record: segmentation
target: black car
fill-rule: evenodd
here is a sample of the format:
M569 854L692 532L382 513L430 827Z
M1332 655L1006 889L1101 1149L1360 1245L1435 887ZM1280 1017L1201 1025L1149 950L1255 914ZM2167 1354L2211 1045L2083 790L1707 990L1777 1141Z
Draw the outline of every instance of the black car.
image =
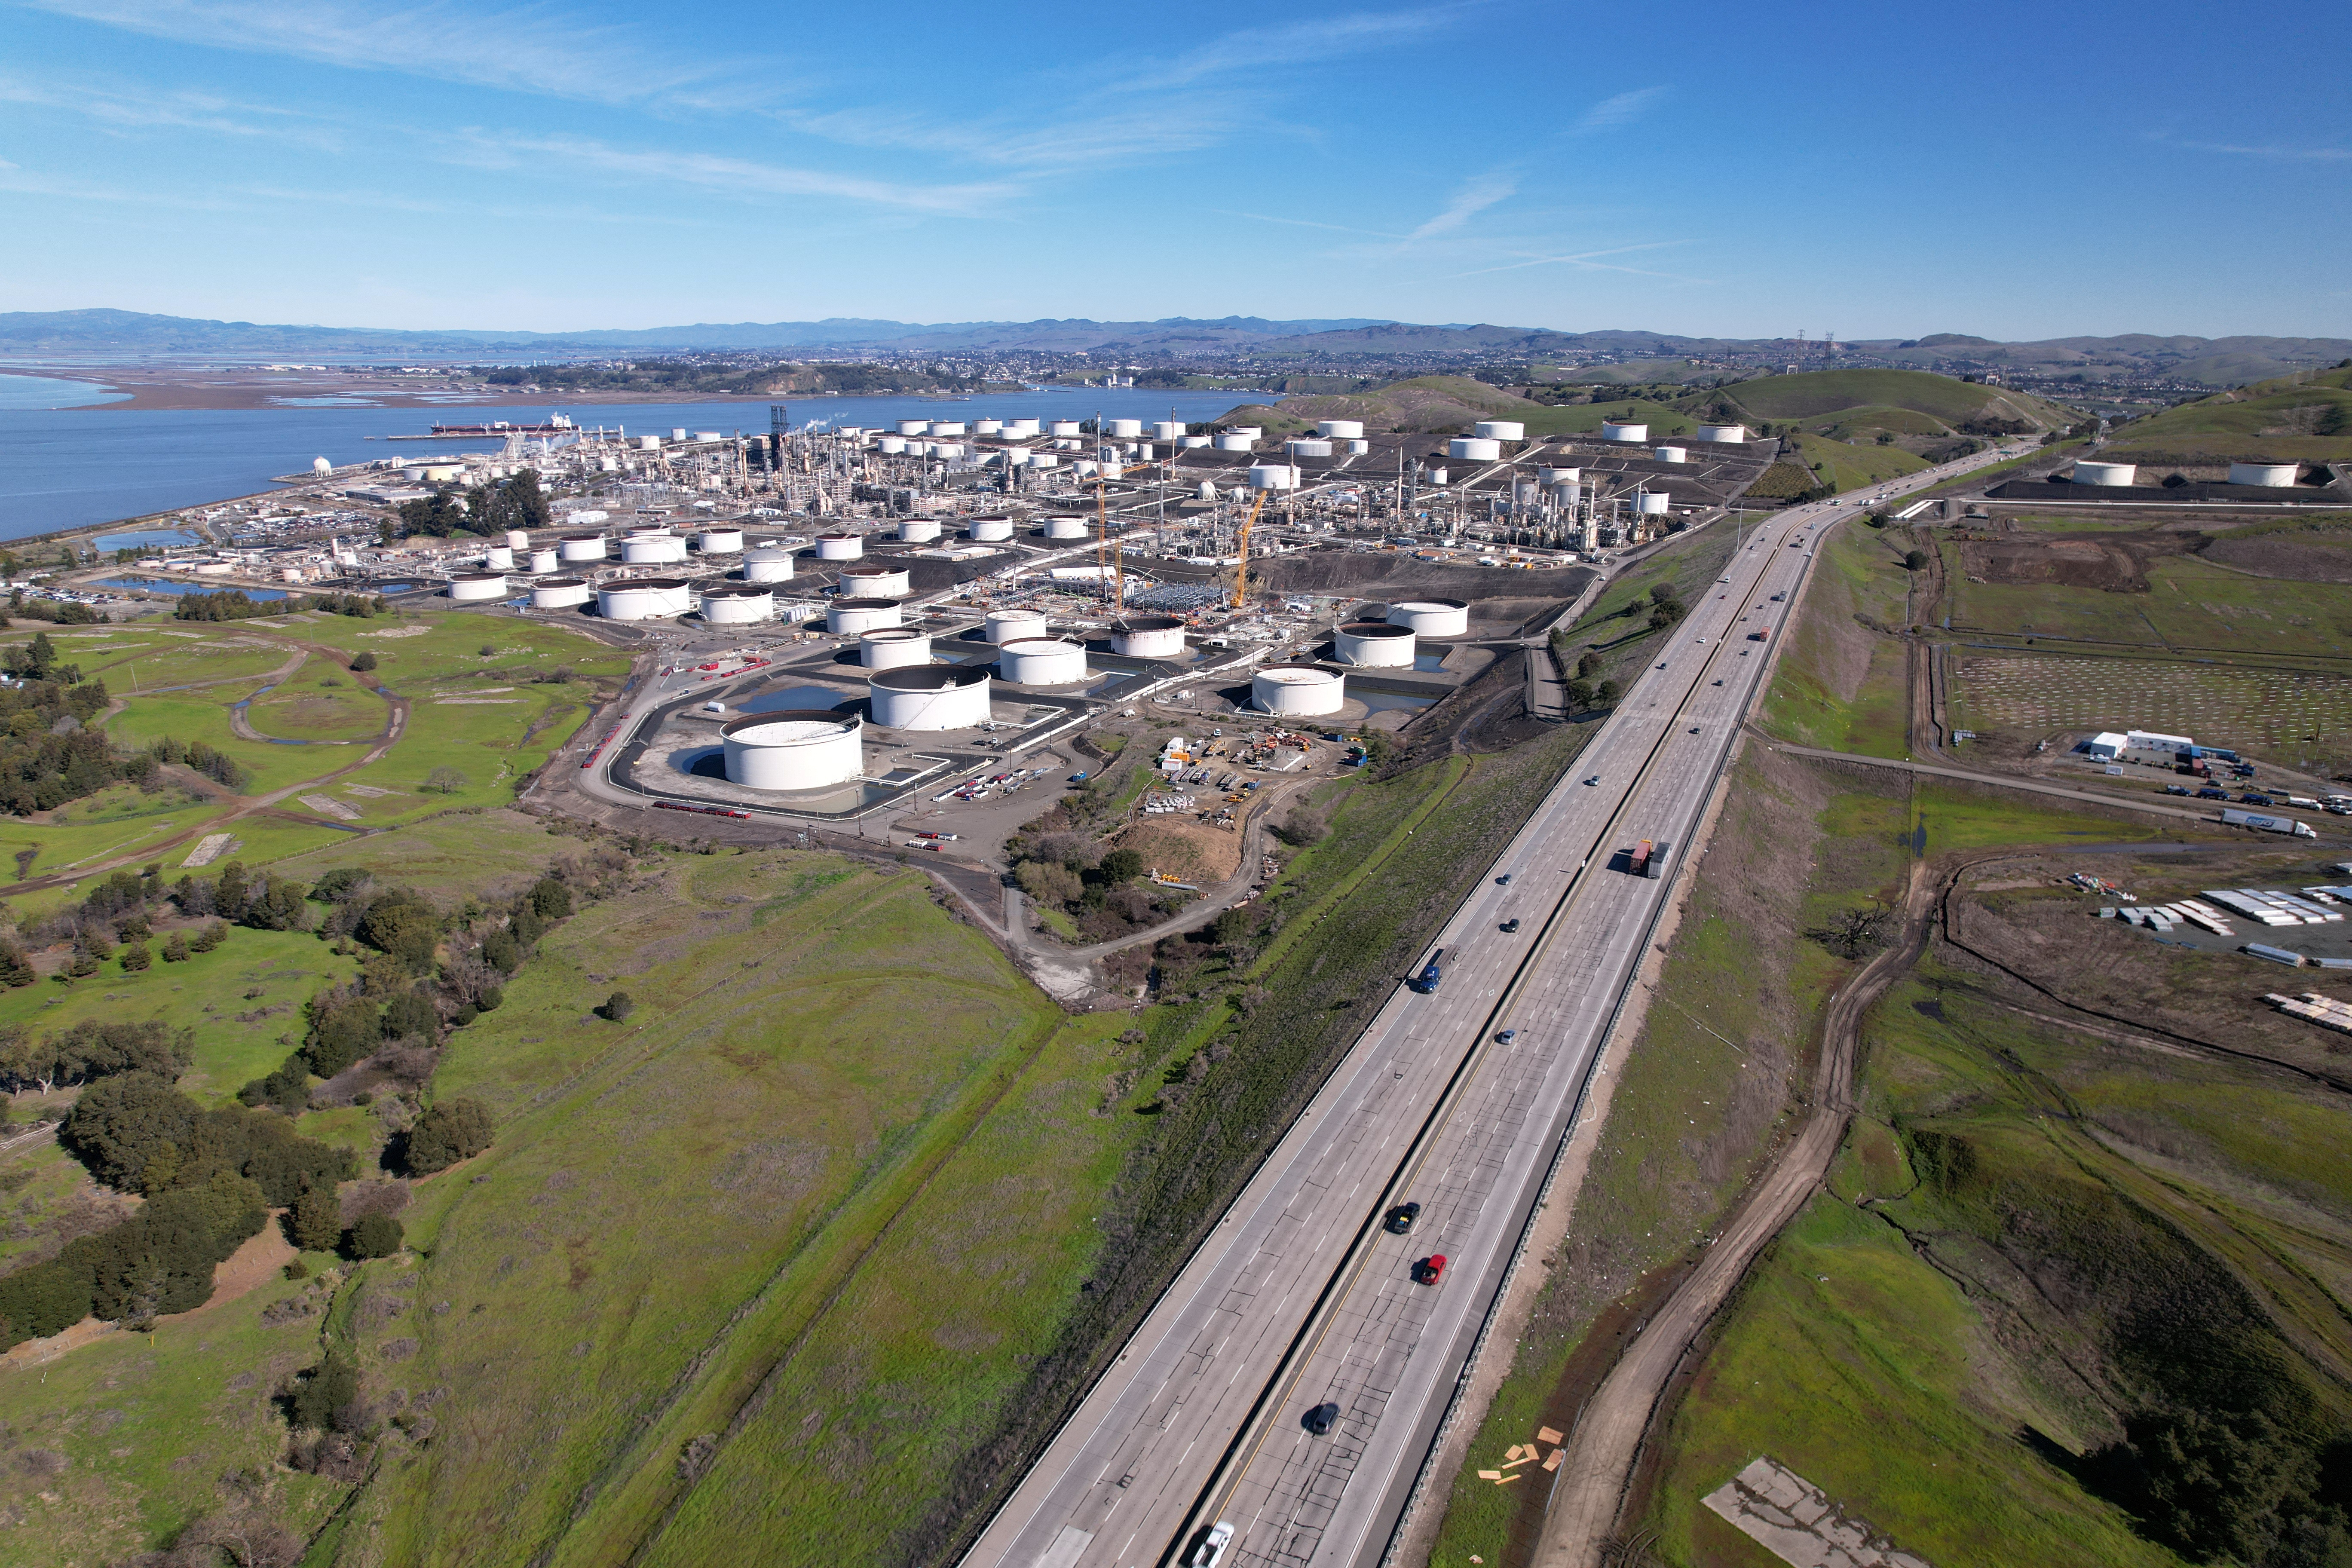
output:
M1502 923L1498 930L1505 933L1515 933L1520 929L1521 923L1520 920L1516 917L1507 921Z
M1319 1436L1328 1434L1338 1420L1341 1409L1337 1403L1328 1402L1312 1408L1303 1418L1303 1425L1309 1433Z
M2186 785L2177 784L2169 784L2164 787L2164 794L2186 796L2191 793Z
M1390 1209L1385 1218L1385 1228L1392 1234L1402 1235L1411 1232L1423 1206L1416 1202L1410 1202Z
M2268 806L2273 804L2273 798L2266 795L2253 791L2242 792L2239 798L2242 804Z
M2197 798L2211 800L2226 800L2230 798L2227 791L2218 788L2202 788L2196 792Z

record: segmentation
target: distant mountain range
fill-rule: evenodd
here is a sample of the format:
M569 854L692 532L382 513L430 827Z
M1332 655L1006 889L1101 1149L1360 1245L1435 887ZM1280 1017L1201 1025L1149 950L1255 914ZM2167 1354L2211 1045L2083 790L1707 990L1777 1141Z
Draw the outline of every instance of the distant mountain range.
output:
M1234 356L1369 361L1515 361L1569 368L1598 359L1661 361L1704 359L1769 360L1798 347L1784 339L1726 339L1628 331L1570 332L1487 324L1418 324L1372 319L1171 318L1146 321L1101 321L1085 319L924 323L856 318L562 332L368 330L220 321L110 310L0 313L0 356L93 361L162 358L257 358L546 360L639 353L756 350L897 353L1076 353L1112 357L1212 358ZM1916 368L2000 367L2091 376L2148 374L2201 385L2231 385L2352 358L2352 339L2127 335L2005 342L1955 332L1863 342L1841 345L1842 354Z

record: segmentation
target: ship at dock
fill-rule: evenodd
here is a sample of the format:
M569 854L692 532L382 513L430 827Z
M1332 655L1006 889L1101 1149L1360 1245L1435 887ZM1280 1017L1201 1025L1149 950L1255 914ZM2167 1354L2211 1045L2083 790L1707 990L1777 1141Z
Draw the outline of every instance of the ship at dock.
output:
M536 437L576 434L579 426L566 416L559 412L551 415L543 424L519 424L502 420L481 424L457 425L436 423L430 428L427 437L499 437L516 435Z

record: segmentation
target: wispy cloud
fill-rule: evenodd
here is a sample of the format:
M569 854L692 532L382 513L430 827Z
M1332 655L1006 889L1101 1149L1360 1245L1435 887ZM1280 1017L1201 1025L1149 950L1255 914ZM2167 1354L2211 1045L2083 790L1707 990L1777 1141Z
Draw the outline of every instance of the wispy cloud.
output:
M240 102L209 93L135 89L89 80L52 76L37 80L0 74L0 102L68 111L117 129L199 130L230 136L290 138L324 145L341 144L334 129L295 111L278 107Z
M1590 132L1625 124L1638 118L1668 91L1664 86L1652 86L1618 94L1595 104L1581 116L1573 130L1580 132Z
M701 153L630 150L587 138L570 136L509 137L475 133L452 141L445 155L446 161L490 169L528 168L544 173L552 158L570 167L663 184L682 185L743 195L835 198L915 213L945 214L970 213L1013 194L1014 187L1001 184L908 184Z
M1567 254L1532 257L1501 264L1448 274L1421 281L1431 283L1546 266L1563 265L1580 270L1611 271L1681 282L1700 282L1705 280L1671 273L1642 268L1608 261L1606 258L1668 248L1683 241L1655 241Z
M1475 7L1464 3L1399 10L1353 13L1278 26L1239 30L1199 46L1143 75L1162 85L1181 84L1228 72L1287 68L1414 41L1444 26Z
M1517 186L1517 177L1494 172L1470 180L1444 208L1412 231L1407 241L1420 241L1462 229L1471 217L1516 194Z
M2188 150L2218 154L2303 162L2335 162L2352 161L2352 148L2318 147L2304 148L2270 145L2248 145L2196 142L2183 142L2173 143Z
M751 73L745 67L677 58L649 38L624 29L583 25L569 13L547 5L488 10L436 0L396 9L372 9L333 0L21 0L41 10L173 41L295 58L356 69L398 72L472 85L610 103L640 103L675 98L701 100L744 91Z
M1240 107L1222 95L1194 95L1178 113L1159 103L1149 109L1099 111L1091 104L1042 124L1033 118L940 120L902 111L856 108L814 113L782 111L778 117L798 131L845 145L918 152L998 167L1042 173L1109 164L1122 164L1202 150L1227 139L1241 124Z

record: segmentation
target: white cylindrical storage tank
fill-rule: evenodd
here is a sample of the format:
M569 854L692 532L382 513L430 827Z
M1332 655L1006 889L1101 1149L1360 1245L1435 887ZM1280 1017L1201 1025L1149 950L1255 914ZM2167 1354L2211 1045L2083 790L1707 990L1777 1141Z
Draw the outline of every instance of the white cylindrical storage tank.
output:
M558 571L559 552L553 549L539 549L531 552L529 557L529 570L533 575L550 574Z
M842 595L857 597L886 598L904 598L911 594L910 573L903 566L877 564L846 568L840 574L839 587Z
M687 558L687 541L681 536L667 534L643 534L624 539L621 557L626 564L656 564L683 563Z
M2289 488L2294 486L2300 467L2294 463L2280 464L2252 462L2232 462L2229 467L2228 482L2231 484L2274 488Z
M1248 452L1255 444L1255 437L1234 431L1219 432L1213 437L1215 450L1233 452Z
M559 553L563 563L573 563L604 560L606 553L606 540L602 534L582 533L562 536L559 542Z
M1299 471L1294 464L1253 464L1249 470L1249 487L1255 490L1275 491L1297 489L1299 481Z
M575 577L556 577L544 580L533 585L530 591L531 605L534 609L554 609L576 607L588 602L593 593L585 579Z
M700 552L707 555L740 553L744 548L744 538L740 530L733 528L713 528L703 531L698 542Z
M1248 426L1231 426L1231 433L1244 437L1254 442L1260 440L1264 436L1263 427Z
M1081 421L1063 420L1054 422L1051 427L1051 434L1054 437L1064 439L1079 437L1082 434Z
M1499 440L1519 441L1525 439L1525 425L1521 422L1500 420L1477 421L1474 427L1474 437Z
M1044 525L1044 536L1050 541L1066 541L1082 540L1088 536L1088 526L1087 521L1083 516L1069 514L1058 514L1046 517Z
M451 578L447 592L450 598L459 601L484 601L499 599L505 596L507 590L507 578L500 573L485 572L461 574Z
M1255 671L1252 682L1253 706L1262 712L1278 716L1311 716L1336 712L1344 701L1344 676L1339 672L1310 666L1277 666Z
M791 580L793 575L793 558L790 553L772 548L761 548L746 552L743 563L743 580L751 583L772 583Z
M1076 684L1087 678L1086 651L1082 644L1066 638L1023 638L1002 645L996 664L1002 679L1020 685L1054 686Z
M819 533L815 542L819 560L835 561L862 559L864 543L863 535L843 532Z
M1494 461L1501 458L1501 443L1497 439L1481 437L1458 437L1449 439L1448 453L1449 458L1470 461Z
M684 579L653 577L612 579L595 587L599 616L608 619L628 621L667 618L686 614L691 606L692 590Z
M1027 609L1001 609L988 612L984 619L986 641L1000 645L1012 641L1042 637L1046 635L1047 616L1041 611Z
M1370 449L1369 440L1364 438L1349 439L1344 443L1347 450L1350 455L1366 455Z
M1207 447L1212 445L1213 437L1205 435L1185 435L1179 439L1179 446L1184 449L1195 449Z
M897 431L899 437L920 437L929 433L930 426L929 421L919 419L903 419L897 422Z
M1181 440L1188 431L1184 421L1155 421L1152 426L1152 437L1158 441L1173 443Z
M1217 497L1217 488L1214 482L1209 479L1203 479L1198 482L1196 492L1198 500L1214 500Z
M861 634L859 652L861 665L870 668L890 668L929 664L931 657L930 638L928 633L914 628L901 627L881 627Z
M513 549L504 546L493 546L487 551L484 565L487 571L499 572L510 572L516 567Z
M1108 421L1108 435L1114 439L1138 439L1143 435L1143 422L1138 419L1115 418Z
M1340 626L1334 632L1334 656L1341 662L1355 666L1411 668L1415 661L1417 635L1411 626L1385 622L1354 622Z
M1010 517L1003 516L973 517L967 525L967 536L976 542L1000 542L1011 540L1013 533L1013 521Z
M2126 487L2135 483L2137 465L2077 459L2073 465L2071 478L2075 484L2109 487Z
M902 607L898 600L851 596L836 596L826 605L827 629L835 634L858 635L877 628L899 626L902 623Z
M1425 469L1425 477L1430 485L1444 486L1449 482L1449 472L1445 468L1438 467Z
M1312 457L1326 458L1332 456L1334 448L1331 441L1319 438L1295 438L1286 443L1286 450L1292 458Z
M929 443L929 455L946 459L961 458L965 453L965 446L962 442L945 441Z
M960 437L968 434L965 423L958 421L939 422L935 420L930 426L929 434L934 437Z
M1184 623L1176 617L1162 616L1139 616L1115 622L1110 629L1113 651L1123 656L1152 658L1180 656L1185 650Z
M1355 439L1364 437L1363 421L1344 419L1318 420L1318 434L1325 438L1344 439Z
M1639 491L1635 496L1637 515L1663 515L1668 513L1670 507L1670 499L1667 493L1660 491Z
M768 621L774 616L773 594L765 584L706 586L700 593L700 607L704 620L709 624L739 624Z
M1020 417L1004 421L1003 433L1007 437L1033 437L1041 434L1041 419L1034 417Z
M885 728L919 731L938 731L976 728L989 720L991 676L982 667L926 665L877 671L868 679L869 712L872 722Z
M908 444L905 438L896 436L884 436L877 440L877 450L885 455L903 455L908 451Z
M757 789L784 791L808 790L845 783L863 774L862 718L822 710L787 710L744 716L723 725L720 731L726 776L732 784Z
M1034 457L1026 447L1012 447L1004 449L998 455L1007 468L1018 468L1030 466Z
M530 543L528 532L522 530L509 530L506 534L505 542L508 549L511 551L528 551Z
M1682 446L1664 445L1654 448L1654 459L1660 463L1679 464L1686 463L1688 459L1687 449Z
M639 437L636 443L637 450L648 452L660 450L663 439L657 436L647 435Z
M989 418L982 418L973 422L971 433L977 437L996 437L1002 434L1003 426L1000 421Z
M1696 428L1696 438L1702 441L1723 444L1744 444L1748 437L1743 425L1738 424L1701 423Z
M1397 603L1391 605L1385 618L1389 624L1407 627L1421 636L1447 637L1466 635L1468 628L1467 602L1451 599L1429 599Z
M937 520L929 518L908 518L900 521L897 528L898 538L901 542L915 543L929 542L940 539L942 527Z
M1061 459L1054 454L1042 452L1031 452L1028 457L1025 466L1037 468L1047 469L1056 468Z
M1610 418L1603 421L1601 432L1601 437L1607 441L1633 444L1646 443L1649 437L1648 427L1646 422L1634 422Z
M1538 467L1538 483L1546 487L1581 483L1581 468L1550 467Z

